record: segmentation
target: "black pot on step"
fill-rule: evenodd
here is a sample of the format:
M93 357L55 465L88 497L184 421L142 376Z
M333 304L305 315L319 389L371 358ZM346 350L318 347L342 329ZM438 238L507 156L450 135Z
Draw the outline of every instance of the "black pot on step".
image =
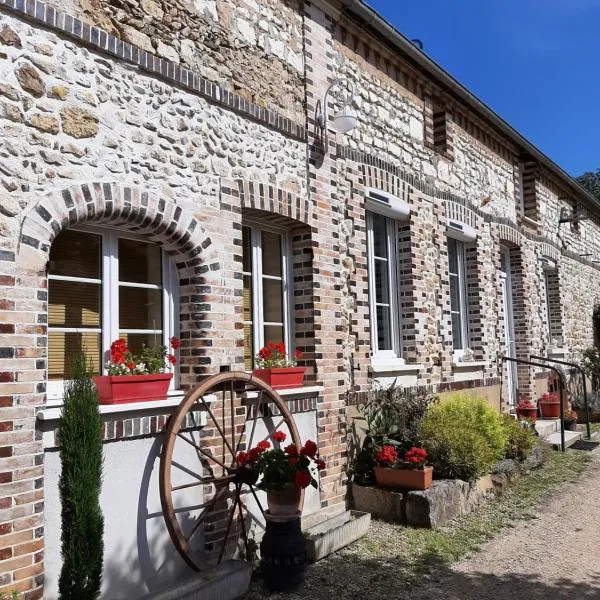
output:
M266 530L260 545L261 553L261 572L266 589L273 591L289 591L303 584L307 560L305 540L301 530L300 516L291 519L271 516L266 510Z

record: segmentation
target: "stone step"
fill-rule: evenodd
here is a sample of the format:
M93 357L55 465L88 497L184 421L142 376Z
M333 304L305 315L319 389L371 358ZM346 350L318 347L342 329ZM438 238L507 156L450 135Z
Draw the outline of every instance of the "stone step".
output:
M559 423L559 419L538 419L535 424L535 428L539 436L543 438L548 436L557 431L560 431Z
M565 431L564 434L565 448L569 447L576 443L577 441L582 439L584 434L580 431ZM561 441L561 435L559 430L547 436L543 439L548 443L553 446L557 449L560 449Z

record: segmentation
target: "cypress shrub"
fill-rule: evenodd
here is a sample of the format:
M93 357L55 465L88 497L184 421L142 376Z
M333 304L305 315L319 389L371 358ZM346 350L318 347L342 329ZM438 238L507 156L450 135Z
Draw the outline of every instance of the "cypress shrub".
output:
M61 600L90 600L99 597L103 564L103 541L104 521L99 501L102 481L102 422L98 407L98 396L86 358L81 353L74 361L72 378L65 386L64 405L59 424L59 448L62 467L59 483L59 490L61 501L61 551L63 563L59 581L59 596Z

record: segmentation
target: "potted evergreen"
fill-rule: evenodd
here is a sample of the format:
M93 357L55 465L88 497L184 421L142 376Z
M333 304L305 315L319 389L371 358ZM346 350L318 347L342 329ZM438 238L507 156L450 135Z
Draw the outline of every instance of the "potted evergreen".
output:
M264 381L275 389L280 389L293 388L302 386L304 378L305 367L297 367L296 360L302 358L302 354L299 350L294 353L295 360L288 360L286 348L283 343L277 343L270 342L261 349L255 359L257 367L253 370L253 374Z
M169 369L177 363L176 357L164 345L148 346L143 346L140 354L134 355L129 349L126 340L120 339L113 342L110 349L110 360L105 366L108 374L104 376L95 376L94 380L100 396L100 404L113 404L162 399L166 397L173 374ZM180 340L174 336L170 340L171 349L176 350L180 345Z
M377 451L377 461L378 465L374 468L376 484L382 487L411 489L416 490L425 490L431 486L432 480L433 468L427 465L427 453L424 449L412 446L404 455L403 460L399 460L398 453L393 445L385 445Z

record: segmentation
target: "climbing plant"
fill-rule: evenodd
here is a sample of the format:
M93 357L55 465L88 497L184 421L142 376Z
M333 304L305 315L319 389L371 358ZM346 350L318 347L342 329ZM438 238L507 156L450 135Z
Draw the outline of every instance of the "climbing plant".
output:
M102 422L98 407L97 391L91 377L91 370L84 355L80 355L75 358L71 379L65 385L64 405L59 424L59 443L62 468L59 483L59 490L61 502L61 551L63 563L59 581L59 595L61 600L90 600L99 597L103 564L103 539L104 521L99 500L102 482Z

